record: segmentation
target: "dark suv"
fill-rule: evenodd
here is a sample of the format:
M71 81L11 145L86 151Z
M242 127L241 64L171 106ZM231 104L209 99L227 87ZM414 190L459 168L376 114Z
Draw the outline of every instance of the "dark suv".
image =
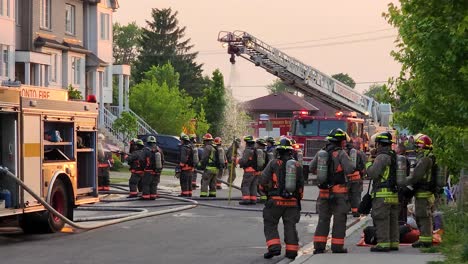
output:
M166 161L173 163L178 163L179 147L181 143L181 142L179 138L175 136L158 134L156 135L152 135L156 137L157 143L157 144L162 150ZM146 142L146 138L152 134L148 134L146 135L138 135L138 138L144 140L142 141Z

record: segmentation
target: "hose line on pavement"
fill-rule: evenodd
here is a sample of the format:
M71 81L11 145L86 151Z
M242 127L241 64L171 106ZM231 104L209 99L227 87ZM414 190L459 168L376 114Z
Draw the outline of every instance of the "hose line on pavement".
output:
M30 194L45 207L48 211L56 216L72 227L79 229L88 230L94 229L115 224L138 219L171 213L194 208L198 206L198 202L193 200L187 199L181 197L177 197L162 195L160 196L162 197L175 200L187 202L192 204L174 208L168 209L155 212L148 212L140 213L136 215L130 215L117 219L109 220L101 223L95 224L84 225L76 223L58 212L53 207L37 194L22 181L8 170L8 169L0 166L0 172L4 174L12 179L26 191Z

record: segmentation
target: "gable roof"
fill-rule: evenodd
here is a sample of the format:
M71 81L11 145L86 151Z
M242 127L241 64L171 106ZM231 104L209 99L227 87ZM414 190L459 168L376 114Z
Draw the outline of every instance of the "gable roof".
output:
M301 97L292 94L287 92L276 94L272 94L251 100L244 103L245 109L252 111L271 111L275 112L284 111L296 111L301 110L314 111L318 111L319 109L310 103L305 100Z

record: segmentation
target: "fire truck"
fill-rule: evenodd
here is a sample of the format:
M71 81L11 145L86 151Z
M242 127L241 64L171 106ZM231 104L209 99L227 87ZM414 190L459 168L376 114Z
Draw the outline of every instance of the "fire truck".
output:
M241 57L264 69L268 72L280 78L283 82L306 96L310 96L331 106L338 110L336 116L326 117L315 117L301 111L294 115L291 127L291 135L303 149L304 155L304 171L307 179L309 179L309 163L315 154L325 143L326 134L333 128L341 128L346 131L357 140L361 140L365 148L366 134L371 135L377 132L388 130L392 119L392 113L390 104L384 104L377 102L372 98L360 93L343 83L323 73L317 69L304 63L244 31L221 31L218 35L218 41L223 43L223 46L227 48L227 52L230 56L230 62L234 64L237 57Z
M2 169L0 176L0 224L17 222L26 233L47 232L53 232L60 231L64 225L63 220L48 212L33 196L18 185L15 179L10 178L4 170L7 170L17 177L61 214L72 220L73 216L73 208L85 204L93 203L98 201L97 182L97 159L96 154L97 136L98 106L94 99L89 102L69 100L67 90L18 85L18 87L0 86L0 165Z

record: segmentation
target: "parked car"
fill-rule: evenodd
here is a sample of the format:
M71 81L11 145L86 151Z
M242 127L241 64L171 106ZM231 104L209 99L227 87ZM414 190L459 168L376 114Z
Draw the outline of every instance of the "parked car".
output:
M168 135L157 134L152 136L156 137L157 144L162 150L166 161L173 163L178 163L179 147L181 143L180 139L176 136ZM145 143L147 137L152 135L153 134L148 134L144 135L138 135L138 138L143 140Z

